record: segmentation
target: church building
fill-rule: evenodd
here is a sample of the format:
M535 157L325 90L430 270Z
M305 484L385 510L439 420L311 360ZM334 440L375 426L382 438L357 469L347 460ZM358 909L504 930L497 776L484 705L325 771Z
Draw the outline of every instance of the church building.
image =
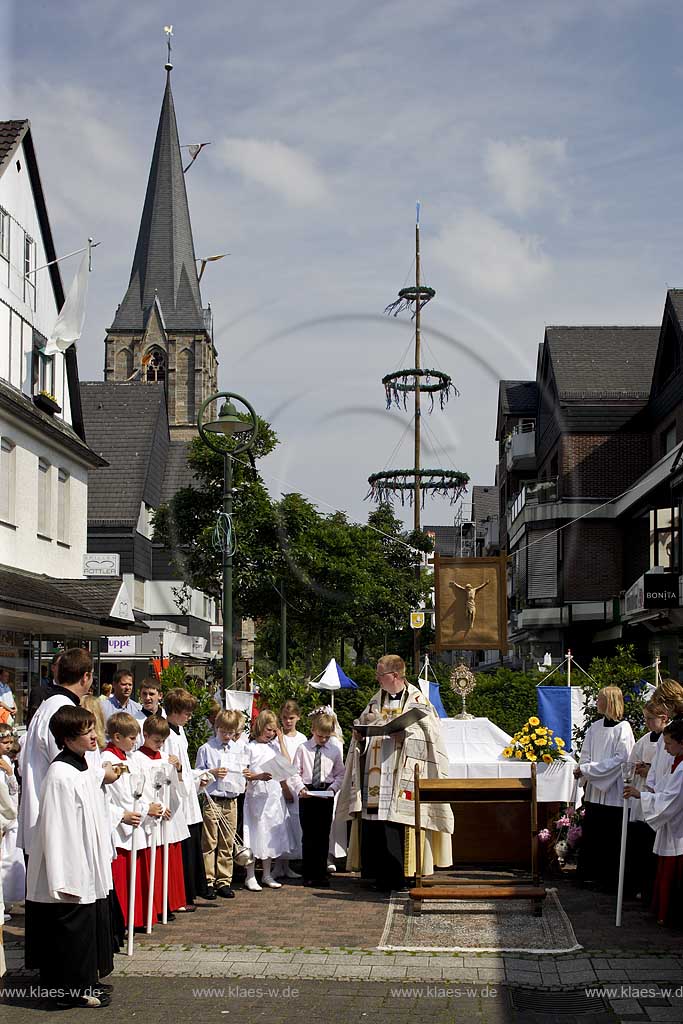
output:
M204 399L217 390L217 356L214 344L211 308L203 308L171 84L171 64L166 64L166 83L129 284L106 335L104 381L81 384L83 415L89 444L109 465L90 474L88 525L88 552L119 554L122 574L133 596L135 618L145 622L152 631L123 651L119 645L101 653L110 675L118 667L132 667L137 680L147 674L150 657L185 657L195 662L198 672L209 654L211 626L215 621L215 601L183 584L182 551L169 551L153 542L153 511L193 480L186 458L189 443L196 435L197 412Z

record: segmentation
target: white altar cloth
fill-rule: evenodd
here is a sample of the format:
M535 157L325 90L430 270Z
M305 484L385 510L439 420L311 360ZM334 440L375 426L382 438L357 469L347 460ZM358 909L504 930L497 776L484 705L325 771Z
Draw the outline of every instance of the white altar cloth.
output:
M454 778L530 778L531 766L528 762L507 759L502 756L502 749L512 742L511 737L486 718L475 718L470 720L444 719L440 722L449 757L449 777ZM537 765L537 797L539 802L570 802L574 791L573 771L577 763L570 755L548 765L541 763ZM579 786L577 804L581 803L581 790Z

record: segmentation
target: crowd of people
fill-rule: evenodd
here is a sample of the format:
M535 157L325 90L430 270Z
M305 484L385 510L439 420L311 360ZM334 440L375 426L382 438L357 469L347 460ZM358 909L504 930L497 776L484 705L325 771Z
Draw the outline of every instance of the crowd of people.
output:
M249 723L241 712L212 707L209 736L191 763L185 727L196 712L197 700L183 687L163 692L156 678L145 679L134 700L132 675L118 672L109 695L92 695L93 667L89 651L73 647L54 661L51 681L43 681L33 701L28 727L19 744L9 723L0 721L0 878L6 906L25 900L25 958L27 968L38 970L46 997L61 1005L99 1008L111 1000L105 978L113 970L114 955L135 933L222 899L233 899L236 864L243 870L243 893L281 888L288 879L301 879L303 886L327 889L339 855L378 891L404 890L415 871L415 850L408 827L414 823L413 774L417 763L424 778L448 777L448 760L436 713L419 688L406 681L403 659L387 654L377 665L378 690L359 717L346 759L339 725L331 708L318 708L308 718L310 736L299 730L301 711L293 699L278 710L261 710ZM646 732L637 742L625 717L622 690L607 686L597 696L598 719L587 730L574 776L583 789L583 823L576 875L580 883L616 888L624 799L630 807L625 895L652 905L658 924L676 924L683 895L683 685L665 678L643 710ZM449 804L425 804L424 873L452 864L453 815ZM382 733L365 726L383 726L410 711L404 728Z
M378 890L402 888L414 870L414 853L407 850L405 827L413 822L413 805L408 791L416 758L427 775L447 774L447 760L434 710L418 688L406 682L404 662L398 656L386 655L377 665L378 692L360 717L358 725L383 723L419 705L425 716L419 725L395 732L383 749L381 738L355 734L345 766L342 734L332 708L320 707L309 716L310 738L298 729L302 713L294 700L287 700L278 712L263 710L249 723L241 712L212 707L209 736L191 764L185 728L196 710L197 700L182 687L163 692L155 677L144 681L135 701L132 676L123 670L114 677L111 694L92 695L93 667L89 651L74 647L54 659L50 674L31 695L28 728L18 744L10 726L0 724L0 830L4 833L0 867L6 905L25 899L25 963L38 972L45 997L59 1005L96 1008L110 1004L110 988L104 980L113 969L114 955L134 933L198 909L214 900L235 898L233 879L236 861L245 868L244 892L281 888L284 880L301 878L304 886L328 889L336 858L347 853L348 821L352 821L348 858ZM425 857L428 866L452 862L436 833L453 831L449 808L431 824Z

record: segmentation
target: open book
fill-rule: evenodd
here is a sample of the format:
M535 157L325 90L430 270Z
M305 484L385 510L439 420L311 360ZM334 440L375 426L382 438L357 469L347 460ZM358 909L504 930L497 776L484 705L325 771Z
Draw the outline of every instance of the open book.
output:
M430 714L429 708L416 706L405 712L383 723L379 723L364 725L354 723L353 729L363 736L387 736L397 732L402 731L412 725L417 723Z

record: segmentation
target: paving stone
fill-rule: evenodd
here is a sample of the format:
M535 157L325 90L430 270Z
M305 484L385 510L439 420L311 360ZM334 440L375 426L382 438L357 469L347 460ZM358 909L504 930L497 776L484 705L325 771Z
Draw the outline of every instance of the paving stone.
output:
M302 970L302 965L289 962L270 963L266 962L264 968L263 977L280 977L285 978L294 977L298 977ZM317 964L312 964L305 971L307 977L328 977L329 971L325 965Z
M292 962L305 964L310 963L329 963L329 958L327 954L303 953L295 953L292 958Z
M350 964L346 965L337 965L334 969L334 977L347 980L362 979L366 979L370 977L370 972L372 968L368 965L362 964Z
M639 1014L643 1014L644 1012L639 1002L635 999L618 999L608 999L609 1004L614 1011L620 1015L627 1014L632 1015Z
M483 968L477 967L476 972L477 978L482 981L499 981L501 982L505 980L505 970L503 967L499 968Z
M382 967L374 966L371 968L370 977L371 980L380 979L399 979L407 977L407 968L402 966L394 966L388 967Z
M645 1004L643 1008L649 1020L655 1022L681 1022L681 1006L671 1006L665 1007L663 1006L651 1007Z

